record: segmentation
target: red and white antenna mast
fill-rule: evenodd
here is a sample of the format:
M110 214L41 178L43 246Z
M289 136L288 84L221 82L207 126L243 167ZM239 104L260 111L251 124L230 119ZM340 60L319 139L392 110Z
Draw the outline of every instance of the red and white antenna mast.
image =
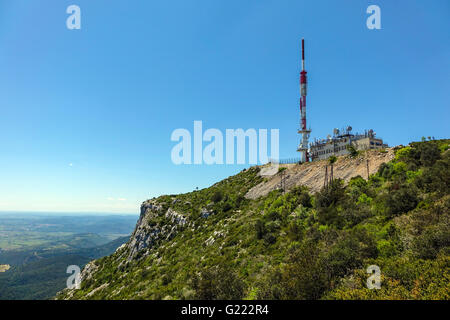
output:
M301 118L300 127L301 129L297 132L301 134L301 139L300 144L297 150L301 153L301 162L309 162L308 148L309 142L308 142L311 131L307 129L306 118L306 106L307 84L307 79L305 67L304 39L302 39L302 70L300 73L300 95L301 93L300 102L300 112Z

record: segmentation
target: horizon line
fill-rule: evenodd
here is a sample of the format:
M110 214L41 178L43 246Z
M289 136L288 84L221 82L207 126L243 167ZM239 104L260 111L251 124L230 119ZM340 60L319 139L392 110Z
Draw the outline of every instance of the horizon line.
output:
M41 214L68 215L72 214L79 215L139 215L139 213L124 212L120 212L88 211L35 211L13 210L0 210L0 214L11 213L33 214Z

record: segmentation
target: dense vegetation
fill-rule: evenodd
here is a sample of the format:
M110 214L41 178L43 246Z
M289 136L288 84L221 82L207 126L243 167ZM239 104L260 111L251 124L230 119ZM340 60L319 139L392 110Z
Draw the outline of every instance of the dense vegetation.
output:
M187 216L194 226L189 225L168 240L155 243L146 253L127 262L119 253L95 261L98 268L91 279L82 283L82 289L73 292L73 298L88 298L105 299L374 299L450 299L449 207L450 159L449 140L415 142L406 147L397 147L395 160L381 166L368 181L359 176L354 178L346 185L340 180L335 180L327 187L312 196L305 187L297 187L285 193L277 189L255 201L243 198L247 191L262 180L258 175L259 167L251 168L220 182L209 188L186 194L160 197L156 200L166 211L169 207ZM378 265L381 270L381 289L367 289L366 284L368 276L366 270L369 265ZM156 225L171 224L162 214L152 222ZM205 207L215 213L205 218L201 213ZM58 296L64 298L67 291ZM102 289L91 292L102 285Z

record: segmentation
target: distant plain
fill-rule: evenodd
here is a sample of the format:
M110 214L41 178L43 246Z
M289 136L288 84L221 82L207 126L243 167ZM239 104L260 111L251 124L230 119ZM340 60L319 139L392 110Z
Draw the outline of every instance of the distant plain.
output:
M58 291L64 288L68 276L66 272L67 266L72 265L84 266L88 261L113 253L118 246L127 241L138 219L138 215L93 214L26 212L0 212L0 265L5 266L0 276L0 299L49 299ZM9 270L5 267L10 266Z

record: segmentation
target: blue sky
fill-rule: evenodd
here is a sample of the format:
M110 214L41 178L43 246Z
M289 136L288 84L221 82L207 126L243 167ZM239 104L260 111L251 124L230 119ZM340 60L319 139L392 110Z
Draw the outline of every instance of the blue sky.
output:
M449 138L450 64L450 5L449 1L333 1L234 1L204 0L182 1L0 0L0 210L39 211L110 212L136 213L142 201L161 194L185 192L208 186L240 170L245 166L231 165L174 165L169 157L176 142L169 141L172 131L180 127L193 131L193 120L202 120L205 129L263 128L280 130L280 157L296 157L298 119L300 38L305 37L308 75L308 120L314 137L324 137L335 128L350 124L358 131L372 128L390 145L404 144L424 137ZM82 30L68 30L66 8L73 3L81 7ZM381 30L368 30L366 9L371 3L381 7Z

